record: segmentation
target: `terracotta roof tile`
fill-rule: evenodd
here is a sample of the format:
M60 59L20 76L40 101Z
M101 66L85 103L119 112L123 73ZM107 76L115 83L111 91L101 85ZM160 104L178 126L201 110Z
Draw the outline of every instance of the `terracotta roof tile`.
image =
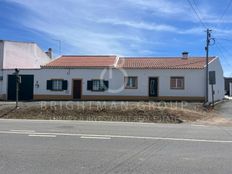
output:
M118 61L118 62L117 61L117 56L63 56L51 62L44 66L42 67L47 68L92 68L113 67L117 68L134 69L203 69L205 65L205 57L190 57L186 59L182 59L181 57L120 57ZM212 61L215 57L210 57L208 61ZM115 62L116 62L117 62L116 66L114 66Z
M53 68L65 68L70 67L68 68L83 67L93 67L91 68L98 67L109 67L114 65L116 58L116 56L63 56L49 63L42 67Z
M205 58L203 57L190 57L186 59L182 59L181 57L172 57L164 58L154 57L144 58L126 57L124 58L120 58L120 59L117 66L120 68L129 68L148 69L203 69L205 65ZM212 57L208 60L213 60L213 57Z

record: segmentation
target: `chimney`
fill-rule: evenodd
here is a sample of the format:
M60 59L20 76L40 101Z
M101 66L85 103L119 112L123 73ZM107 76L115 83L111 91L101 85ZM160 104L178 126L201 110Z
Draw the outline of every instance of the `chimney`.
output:
M188 59L188 55L189 53L185 51L186 52L182 52L182 59Z
M44 52L48 55L48 57L52 58L53 54L52 56L52 48L49 48L48 51Z

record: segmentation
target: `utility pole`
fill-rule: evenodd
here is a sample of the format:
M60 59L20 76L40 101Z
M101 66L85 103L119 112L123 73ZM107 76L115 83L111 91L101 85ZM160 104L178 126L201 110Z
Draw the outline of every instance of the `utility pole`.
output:
M206 76L205 93L206 91L205 98L205 104L209 103L208 102L208 90L209 78L209 74L208 76L209 72L208 64L209 62L209 47L211 38L211 34L212 30L208 29L207 29L206 33L207 31L206 46L205 48L206 52Z
M16 80L16 109L20 108L19 107L18 103L19 97L19 85L21 82L21 77L19 75L19 69L16 68L15 70Z

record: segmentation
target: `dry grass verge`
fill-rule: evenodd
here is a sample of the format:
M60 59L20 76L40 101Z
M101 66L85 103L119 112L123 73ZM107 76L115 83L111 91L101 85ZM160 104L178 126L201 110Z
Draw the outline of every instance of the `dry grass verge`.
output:
M91 106L86 103L86 106L80 105L70 105L65 107L58 104L53 104L52 106L23 104L19 109L12 110L13 106L8 106L0 109L4 119L5 118L24 119L34 119L57 120L77 120L100 121L111 121L134 122L140 122L163 123L172 123L193 122L199 120L204 120L207 118L213 118L214 116L212 113L205 111L200 107L189 108L184 109L180 107L163 106L153 105L152 106L148 103L131 103L127 106L123 105L119 106L118 104L113 106L111 105L106 105L92 104Z

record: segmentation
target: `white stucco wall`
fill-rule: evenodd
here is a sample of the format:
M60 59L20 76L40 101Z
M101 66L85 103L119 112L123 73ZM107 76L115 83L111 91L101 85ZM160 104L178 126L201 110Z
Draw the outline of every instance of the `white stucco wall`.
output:
M24 42L4 41L3 42L4 46L3 57L3 69L12 69L16 68L27 69L40 68L40 66L45 64L52 60L44 53L44 51L39 48L36 43Z
M88 96L88 95L92 96L96 95L107 96L148 96L149 77L159 77L158 91L158 95L163 97L168 96L173 96L200 97L205 97L205 70L162 70L130 69L122 71L115 69L110 70L108 69L104 70L100 69L40 69L34 69L32 70L21 70L19 74L34 74L34 85L35 85L38 80L39 88L34 87L34 95L72 95L73 79L82 79L82 95ZM215 59L209 66L209 70L216 70L216 85L214 86L215 94L215 100L219 100L223 99L224 95L224 84L223 71L219 59ZM109 91L101 92L95 92L87 90L87 81L94 79L100 79L102 78L109 81ZM51 79L61 79L68 80L68 90L64 91L53 91L47 90L46 81ZM170 76L183 76L185 79L185 86L184 90L176 90L170 89ZM125 76L138 76L138 89L125 89L123 85ZM2 84L4 84L1 89L1 94L7 95L7 75L12 74L15 70L4 70L3 76L4 76ZM211 88L209 85L209 101L211 101Z
M225 94L224 85L225 85L224 82L224 76L223 71L219 58L216 58L214 61L210 62L209 67L209 71L215 71L216 73L216 84L214 85L213 86L215 92L214 96L214 100L216 101L221 100L223 99ZM211 102L212 102L212 89L210 84L209 87L209 97L208 101Z
M0 71L0 75L2 72L3 78L2 82L1 80L0 83L0 100L5 100L7 99L8 83L8 75L10 75L14 73L16 71L12 69L6 70L8 69L3 69L5 70ZM39 76L40 69L35 69L31 70L30 69L26 70L20 70L20 74L28 74L36 76L36 75Z
M122 96L120 95L129 96L148 96L149 77L159 77L158 94L160 96L185 96L204 97L204 74L203 70L129 70L121 71L114 69L112 71L108 70L94 69L44 69L40 70L21 70L19 74L34 74L34 83L39 82L39 88L34 87L34 95L72 95L72 79L82 79L82 95L99 95ZM109 91L101 92L95 92L87 90L87 80L98 79L102 77L109 82ZM64 91L51 91L46 89L46 81L51 79L61 79L68 80L68 90ZM176 90L170 89L170 76L185 76L185 90ZM128 75L129 76L138 76L138 89L125 89L123 85L124 83L124 77ZM11 70L5 70L4 73L4 84L7 84L7 74L11 74L15 71ZM7 94L7 85L4 85L3 89L3 93ZM106 75L101 75L104 71Z

